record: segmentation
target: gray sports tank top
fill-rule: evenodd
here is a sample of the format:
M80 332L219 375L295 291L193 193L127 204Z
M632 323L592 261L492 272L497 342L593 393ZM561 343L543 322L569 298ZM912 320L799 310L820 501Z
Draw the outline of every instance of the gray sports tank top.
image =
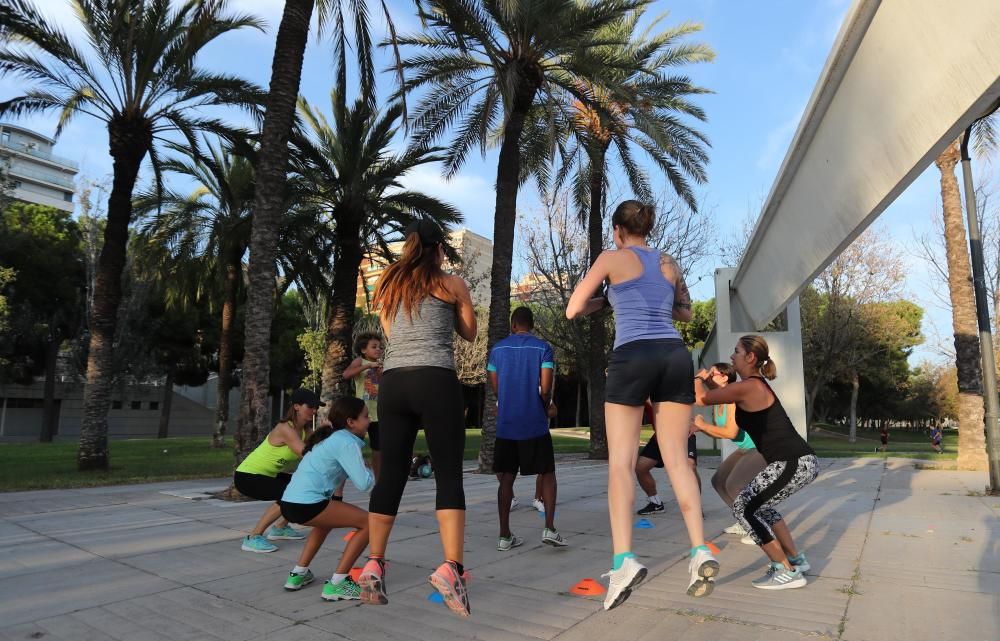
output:
M406 367L437 367L454 370L454 332L456 313L455 305L429 295L419 305L410 319L401 305L390 326L390 336L384 364L383 371Z

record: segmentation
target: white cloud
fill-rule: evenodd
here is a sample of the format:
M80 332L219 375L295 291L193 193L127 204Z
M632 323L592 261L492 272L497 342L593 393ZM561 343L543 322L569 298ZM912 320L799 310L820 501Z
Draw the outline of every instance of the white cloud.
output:
M782 122L770 130L766 135L764 145L757 157L756 164L758 169L771 173L776 172L791 142L802 115L802 109L796 115Z

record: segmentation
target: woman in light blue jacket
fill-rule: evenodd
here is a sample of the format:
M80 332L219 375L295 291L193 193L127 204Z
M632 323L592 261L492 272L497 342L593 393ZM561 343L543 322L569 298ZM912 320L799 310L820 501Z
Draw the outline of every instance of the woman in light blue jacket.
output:
M307 439L303 458L286 489L280 502L282 515L291 522L312 527L301 554L285 585L286 590L298 590L313 581L314 577L308 566L322 545L331 529L351 527L357 530L348 541L334 574L324 585L322 599L333 601L360 598L360 588L349 575L350 570L369 542L368 512L345 502L331 500L334 490L348 479L360 490L369 491L374 483L374 476L362 457L363 438L370 423L366 403L358 398L343 397L333 401L328 417L331 425L320 428Z

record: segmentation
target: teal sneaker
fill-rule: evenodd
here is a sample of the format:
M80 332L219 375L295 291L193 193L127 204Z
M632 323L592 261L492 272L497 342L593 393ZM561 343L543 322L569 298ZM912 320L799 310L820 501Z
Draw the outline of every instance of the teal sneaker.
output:
M779 590L799 588L803 587L807 585L807 581L798 568L790 570L785 568L783 564L771 562L764 576L752 581L753 587L768 590Z
M263 535L249 535L244 537L241 548L244 551L259 553L269 553L278 550L278 547L268 542Z
M273 525L267 532L265 537L269 540L301 540L306 538L306 534L293 528L289 525L283 528L279 528Z
M332 584L329 580L325 581L321 595L322 599L329 601L350 600L360 600L361 588L352 578L348 577L337 584Z
M803 574L811 570L811 566L804 552L800 552L798 556L792 557L788 557L788 559L795 569L799 570Z
M284 586L284 590L296 591L313 582L315 578L311 570L306 570L306 572L299 574L293 572L289 572L289 576Z

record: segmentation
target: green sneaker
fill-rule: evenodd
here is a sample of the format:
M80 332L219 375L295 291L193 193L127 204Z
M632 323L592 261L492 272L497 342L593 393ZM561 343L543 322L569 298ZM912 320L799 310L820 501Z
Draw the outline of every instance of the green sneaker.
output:
M321 597L325 600L329 601L350 600L360 600L361 588L352 578L348 577L338 584L331 584L329 580L325 581Z
M291 591L296 591L313 582L315 578L311 570L306 570L306 572L299 574L293 572L289 572L289 576L284 586L285 589Z
M295 529L289 525L283 528L279 528L273 525L266 533L266 538L269 540L301 540L306 538L306 534L300 531Z

